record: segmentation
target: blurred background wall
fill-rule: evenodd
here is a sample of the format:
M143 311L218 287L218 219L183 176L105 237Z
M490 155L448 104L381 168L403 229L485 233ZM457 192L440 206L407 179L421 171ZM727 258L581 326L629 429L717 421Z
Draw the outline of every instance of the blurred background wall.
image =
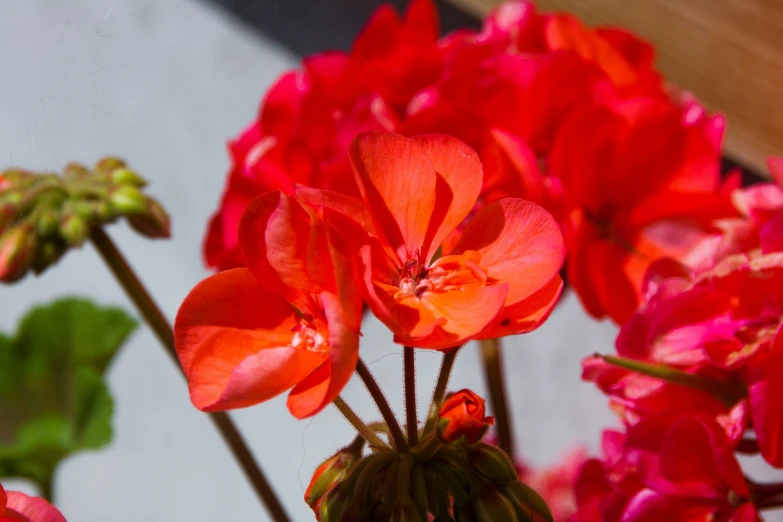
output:
M296 25L288 29L293 45L281 46L214 5L193 0L28 0L2 2L0 17L0 163L41 170L61 168L70 159L90 164L106 153L121 156L151 182L150 192L166 206L173 218L173 240L148 242L119 224L108 229L171 320L186 293L207 274L201 259L201 243L207 219L218 203L229 163L225 143L253 119L263 93L283 70L297 65ZM115 442L105 451L77 456L63 464L54 489L60 506L70 521L97 522L195 522L269 520L208 419L190 405L184 380L147 328L141 328L125 346L109 371L109 383L116 400ZM527 459L537 465L553 464L563 452L581 444L595 451L601 428L615 424L603 397L579 379L581 358L591 352L611 350L616 328L588 320L576 299L569 295L539 332L505 341L509 390L518 444ZM351 439L352 429L331 407L311 421L296 421L286 412L284 397L233 415L294 520L313 519L301 496L315 466ZM134 310L89 244L43 275L0 290L0 330L9 331L30 306L64 295L81 295ZM365 328L361 351L398 412L402 411L401 358L386 329L371 321ZM451 386L486 393L476 346L468 346L458 359ZM426 403L440 362L440 355L422 351L418 355L420 408ZM344 395L366 420L379 417L360 383L352 381ZM356 14L330 11L325 0L315 12L300 12L324 23ZM263 2L278 20L266 20L280 29L289 10ZM338 44L351 41L355 28L335 24ZM7 487L33 491L28 483L9 482ZM361 12L371 11L363 1Z

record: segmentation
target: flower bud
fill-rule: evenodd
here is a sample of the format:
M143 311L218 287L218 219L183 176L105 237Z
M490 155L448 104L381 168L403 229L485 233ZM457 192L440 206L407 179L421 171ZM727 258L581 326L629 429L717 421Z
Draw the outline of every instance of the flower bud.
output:
M148 207L145 213L131 216L128 219L130 225L140 233L148 237L155 238L167 238L171 236L170 220L169 216L160 204L155 200L151 198L147 200Z
M32 270L37 274L39 274L49 266L56 262L62 255L68 246L63 244L63 240L56 236L50 239L47 239L39 246L32 264Z
M90 227L88 221L77 215L69 215L64 217L60 224L59 228L60 234L69 246L76 247L81 246L88 237Z
M347 519L344 516L347 511L351 500L351 496L342 483L337 485L324 496L322 500L319 512L319 522L339 522Z
M58 230L59 218L56 212L50 209L46 209L41 212L37 222L37 233L42 237L54 235Z
M81 164L75 162L71 162L66 165L63 170L63 174L65 178L70 179L75 179L89 175L89 171L88 168Z
M478 442L484 435L490 426L494 425L494 417L485 417L485 401L472 391L464 389L449 396L440 408L438 427L438 436L446 443L454 442L464 436L467 443L472 444Z
M393 507L389 518L389 522L426 522L426 519L422 519L419 510L410 498L406 499L401 499L396 502Z
M28 223L24 223L4 232L0 237L0 281L7 283L13 282L24 276L31 264L35 255L37 240L33 227Z
M131 185L137 187L146 187L147 181L134 171L126 168L119 168L112 171L110 177L111 181L120 185Z
M109 196L109 202L117 213L129 215L142 214L148 211L148 206L147 198L136 187L128 185L121 185L112 190Z
M509 457L498 447L483 443L478 443L467 448L467 457L473 467L483 476L491 482L500 483L509 483L519 481L518 475L514 466Z
M355 442L349 446L340 450L320 465L316 470L305 493L305 500L309 506L315 510L318 503L326 493L349 476L354 466L361 458L361 454L362 446ZM363 438L358 440L363 443Z
M478 522L479 520L473 507L471 504L455 504L453 510L454 518L455 522Z
M533 519L530 514L536 515L535 520L539 520L549 522L553 522L553 517L546 503L536 491L519 481L501 486L501 490L504 495L514 506L516 511L522 514L518 515L521 520L527 520L521 515L524 514L528 519Z
M106 157L99 160L95 167L95 171L111 172L117 169L126 167L126 162L118 157L111 157Z
M511 502L492 485L488 484L480 491L478 498L474 504L477 518L480 522L494 522L499 521L516 522L520 521Z

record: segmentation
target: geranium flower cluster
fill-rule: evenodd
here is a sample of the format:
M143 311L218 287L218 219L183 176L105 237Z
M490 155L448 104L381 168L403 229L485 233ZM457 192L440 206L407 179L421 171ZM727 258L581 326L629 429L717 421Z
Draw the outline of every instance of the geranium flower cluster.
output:
M357 196L363 189L351 171L348 144L362 131L391 131L408 136L435 133L455 136L477 152L485 170L475 202L477 209L507 197L520 198L540 204L556 215L568 244L567 278L591 315L625 322L641 303L644 272L653 259L663 256L682 258L695 241L715 231L714 219L737 215L720 189L719 161L724 122L722 116L711 116L691 97L668 89L653 66L654 52L648 44L619 29L589 29L570 14L538 14L532 3L518 0L503 4L486 18L481 31L461 30L440 38L436 11L430 0L412 0L402 18L389 5L378 9L348 52L327 52L304 58L301 69L284 74L266 95L257 118L229 147L234 162L220 207L211 222L204 247L207 264L221 270L244 265L237 228L243 211L255 195L271 189L293 194L296 183ZM454 245L457 235L443 237L446 246Z
M575 484L578 510L570 521L602 521L705 520L746 522L760 520L760 510L783 507L783 484L759 484L744 475L736 454L758 454L773 468L783 469L783 337L779 334L783 320L783 191L777 183L766 183L734 191L730 196L741 216L715 223L723 232L701 242L694 255L695 270L668 258L655 261L646 275L646 302L623 326L616 342L617 356L594 356L584 361L584 378L593 382L609 396L613 408L621 418L626 430L604 432L604 458L586 461ZM771 171L778 183L783 181L781 159L770 160Z

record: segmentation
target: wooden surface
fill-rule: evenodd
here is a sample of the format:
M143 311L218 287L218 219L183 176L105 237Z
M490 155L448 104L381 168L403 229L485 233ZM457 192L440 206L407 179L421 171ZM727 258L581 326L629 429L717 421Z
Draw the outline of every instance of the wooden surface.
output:
M671 82L694 93L711 109L726 114L728 121L727 152L732 158L758 171L766 171L766 157L773 155L783 156L783 0L537 0L540 11L567 11L575 14L591 25L615 25L631 30L653 43L658 50L658 66ZM452 0L456 5L481 16L502 1L498 0Z

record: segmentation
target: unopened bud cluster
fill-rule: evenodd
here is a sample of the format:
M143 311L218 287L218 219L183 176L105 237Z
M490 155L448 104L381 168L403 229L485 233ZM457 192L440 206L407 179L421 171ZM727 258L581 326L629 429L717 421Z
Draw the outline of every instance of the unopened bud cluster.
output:
M10 169L0 172L0 281L8 283L21 279L30 269L38 274L57 261L69 248L81 246L88 237L92 227L112 222L123 217L140 233L149 237L167 237L171 234L168 214L158 202L141 191L147 182L119 159L110 157L101 160L91 169L76 163L67 164L61 176L50 172L41 174L19 169Z
M359 439L329 458L317 470L304 497L320 522L429 522L516 522L553 521L545 503L535 491L520 482L514 466L508 456L499 448L465 436L443 438L444 419L442 410L438 429L422 435L422 441L404 453L395 449L374 447L369 455L363 455L363 440Z

